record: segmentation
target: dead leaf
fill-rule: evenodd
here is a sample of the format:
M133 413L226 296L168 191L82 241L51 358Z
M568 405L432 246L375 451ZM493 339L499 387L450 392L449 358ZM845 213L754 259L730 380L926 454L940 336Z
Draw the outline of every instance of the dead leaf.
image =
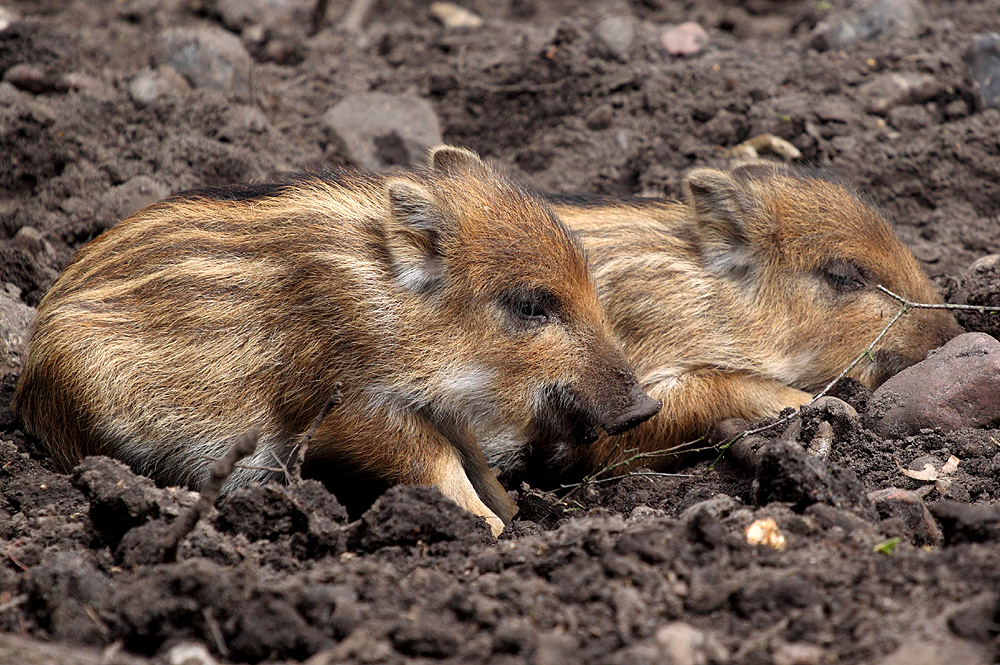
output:
M944 464L940 470L940 475L950 475L956 471L960 462L960 459L953 455L949 457L948 461Z
M902 473L906 476L913 479L926 482L932 482L938 479L939 475L931 463L925 463L925 464L922 470L916 471L904 468L897 463L897 465Z
M937 491L939 495L944 496L944 495L950 487L953 482L949 479L944 478L940 478L935 481L933 486Z

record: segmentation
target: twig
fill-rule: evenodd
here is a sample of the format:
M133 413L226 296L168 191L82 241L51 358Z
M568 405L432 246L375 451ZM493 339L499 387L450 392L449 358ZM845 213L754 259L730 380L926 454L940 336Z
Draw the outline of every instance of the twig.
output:
M283 473L287 477L289 473L288 469L283 465L280 467L271 467L238 463L234 465L234 469L240 469L261 471L265 471L273 473ZM213 462L217 462L223 458L208 456L210 455L202 455L201 459L207 460ZM277 459L272 452L272 456Z
M637 471L618 476L604 478L600 477L623 466L627 466L638 460L676 456L681 453L687 453L702 450L702 448L690 448L679 446L668 450L639 452L637 448L628 448L620 451L620 443L612 452L618 452L617 456L598 470L586 476L579 483L561 484L559 490L568 489L572 490L563 498L563 501L569 500L577 490L586 485L607 482L623 477L640 476L679 477L694 477L686 474L675 474ZM704 436L686 443L683 446L690 446L703 440Z
M163 551L163 562L174 562L180 541L192 531L200 519L206 514L220 494L221 488L232 472L237 462L255 451L260 434L260 429L255 427L240 435L225 456L212 464L209 477L204 486L196 503L187 509L172 523L168 532L161 543Z
M677 478L694 478L699 476L692 474L681 474L646 471L634 471L621 476L615 476L589 480L571 484L561 484L559 489L567 489L578 488L586 484L598 484L618 480L629 477L654 477ZM570 494L563 498L568 499Z
M302 479L301 472L310 443L312 438L332 408L342 403L341 382L334 383L334 390L320 411L314 419L308 431L302 435L298 444L296 457L289 474L289 481L299 481Z
M215 618L211 607L202 607L202 613L204 618L209 632L220 655L224 658L229 658L230 652L225 642L219 623Z
M268 450L269 454L278 466L279 467L273 470L278 473L282 473L288 485L292 483L292 474L285 462L283 462L273 450Z
M877 289L885 293L902 304L913 309L937 309L960 310L970 310L982 313L990 312L993 313L1000 313L1000 307L992 307L976 305L968 305L948 303L939 304L917 303L908 300L898 295L881 285L877 285Z
M363 25L370 10L375 3L375 0L352 0L340 24L340 28L349 32L356 33L361 32Z
M806 404L789 414L767 425L752 429L745 430L719 445L720 455L736 442L749 436L769 430L786 423L799 416L803 409L811 406L823 397L865 357L870 357L872 351L895 323L905 314L912 309L930 309L971 310L983 313L989 312L1000 313L1000 308L971 305L952 304L948 303L941 304L919 303L911 301L893 292L880 284L875 287L901 304L901 308L886 325L870 344L844 369Z
M15 596L15 597L4 603L0 604L0 613L2 613L15 608L26 602L29 597L25 594Z
M329 0L317 0L310 17L310 27L309 36L314 36L319 32L326 17L327 9Z
M7 556L13 563L24 571L28 571L29 567L25 565L16 558L13 553L13 548L19 544L23 543L23 539L17 539L8 546L7 552Z

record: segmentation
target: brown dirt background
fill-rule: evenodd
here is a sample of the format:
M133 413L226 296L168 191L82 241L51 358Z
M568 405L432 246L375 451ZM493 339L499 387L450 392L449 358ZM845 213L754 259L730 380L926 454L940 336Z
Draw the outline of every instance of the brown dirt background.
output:
M337 503L318 485L248 490L225 501L186 541L177 564L142 565L140 544L193 499L189 492L158 488L108 460L90 460L70 477L59 473L10 413L11 376L0 391L0 662L165 662L175 643L194 639L224 662L506 663L985 663L998 661L1000 490L1000 433L994 430L931 431L899 441L885 441L859 426L839 432L831 464L773 465L756 477L733 464L703 462L681 478L633 477L553 494L517 487L521 514L511 530L494 544L479 523L425 489L395 489L351 526ZM423 0L378 1L361 38L329 29L306 37L307 2L293 22L275 26L268 43L256 46L251 97L198 89L139 108L128 95L127 83L149 64L152 39L166 26L220 24L217 4L209 0L37 0L5 4L23 17L0 35L0 76L17 64L32 64L44 74L38 95L0 83L0 277L33 306L74 251L114 218L120 205L107 193L138 176L148 176L169 192L343 164L347 153L319 118L345 95L371 90L414 93L432 101L448 142L473 148L541 191L677 196L681 175L692 166L724 165L723 150L757 133L772 132L801 148L808 163L831 170L877 202L944 292L974 304L999 304L996 267L964 274L974 259L1000 250L1000 111L979 109L962 57L975 35L997 30L1000 1L927 1L915 31L818 51L815 26L842 11L858 11L853 2L472 0L464 4L487 19L482 29L447 30L431 19ZM692 19L709 30L709 48L692 58L670 57L659 42L661 26ZM636 33L628 52L615 54L598 38L597 25L606 16L631 17ZM904 510L871 505L866 493L890 487L925 491L936 521L917 503ZM746 544L742 531L752 520L773 517L789 543L783 552ZM947 488L903 477L898 466L940 465L952 454L963 460ZM930 85L882 110L873 108L891 75L924 76ZM53 251L34 253L11 239L28 224L43 233ZM995 320L965 316L966 328L997 334ZM865 391L845 387L840 394L861 407ZM893 536L902 540L890 555L872 549ZM329 17L335 19L347 3L332 0Z

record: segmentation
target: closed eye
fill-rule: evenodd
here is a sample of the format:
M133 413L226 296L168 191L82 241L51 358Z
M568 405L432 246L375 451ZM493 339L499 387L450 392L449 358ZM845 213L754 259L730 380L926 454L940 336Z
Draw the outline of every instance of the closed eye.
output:
M846 293L859 290L867 286L867 280L858 266L852 262L841 260L834 260L824 265L820 270L820 274L827 283L837 292Z

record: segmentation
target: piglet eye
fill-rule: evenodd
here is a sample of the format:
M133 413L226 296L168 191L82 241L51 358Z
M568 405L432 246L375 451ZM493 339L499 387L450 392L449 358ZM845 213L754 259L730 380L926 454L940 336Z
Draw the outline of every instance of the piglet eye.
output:
M826 264L821 270L822 276L835 291L845 293L860 290L866 286L866 280L861 271L855 264L847 261L837 260Z
M511 294L508 299L508 308L512 315L518 320L523 322L537 325L546 323L551 316L554 305L554 297L546 291L533 290Z
M518 306L518 315L526 319L542 319L546 318L546 313L541 303L533 299L519 301Z

